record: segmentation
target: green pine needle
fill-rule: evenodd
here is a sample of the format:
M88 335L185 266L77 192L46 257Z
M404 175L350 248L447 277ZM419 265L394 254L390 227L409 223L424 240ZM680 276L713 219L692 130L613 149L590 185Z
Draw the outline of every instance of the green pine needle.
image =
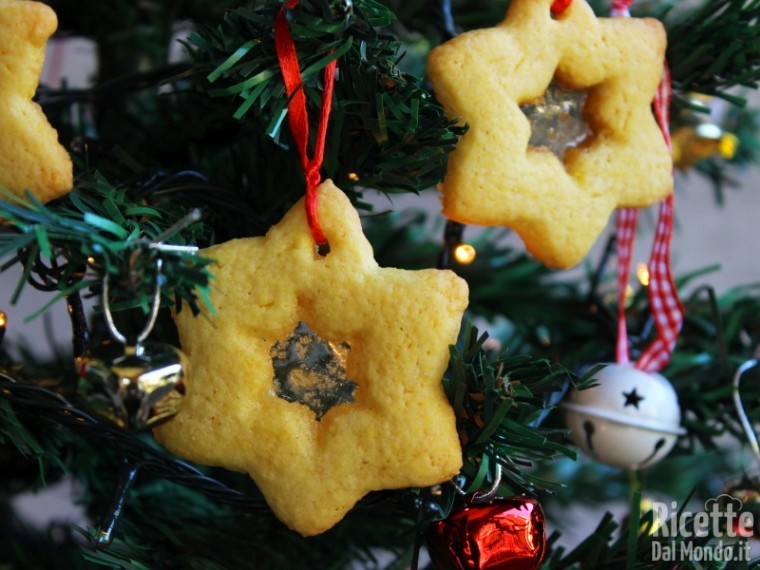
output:
M561 443L567 433L563 430L553 430L540 427L541 420L552 408L552 396L561 395L573 377L560 367L543 360L536 360L521 356L495 358L482 349L488 335L479 336L476 328L469 324L465 326L461 343L451 349L451 373L444 381L444 387L457 417L457 426L463 446L464 464L461 472L468 493L488 489L495 481L495 469L497 462L502 468L502 485L510 494L556 488L556 484L541 480L530 473L530 466L540 461L551 460L560 455L576 458L575 452Z
M674 108L678 109L688 105L689 93L699 93L721 97L736 105L745 105L745 100L730 91L734 87L741 86L756 89L760 82L760 0L705 0L700 4L683 14L673 11L672 23L666 18L668 29L668 42L667 59L671 69L674 91Z
M23 275L13 299L31 277L36 277L38 282L47 283L54 282L51 288L57 290L55 296L30 318L43 312L57 300L87 288L98 289L103 274L115 275L126 281L113 284L123 301L114 304L114 308L142 307L149 310L155 284L154 260L159 254L163 261L163 298L167 305L183 299L197 312L199 297L205 300L211 276L209 266L212 260L183 252L150 250L148 244L187 212L181 208L158 202L148 206L144 197L137 196L123 187L112 186L99 172L92 179L81 181L69 196L50 205L43 205L28 194L25 201L3 191L0 203L0 216L11 231L0 232L0 256L16 255L11 261L24 263ZM202 224L196 222L169 238L172 244L183 246L203 238Z
M313 0L303 2L289 14L290 28L297 48L311 120L311 128L315 130L322 96L321 71L332 60L338 60L338 70L327 142L325 166L328 176L345 190L372 188L386 192L418 192L442 181L446 157L464 130L443 114L442 109L421 86L421 81L396 67L401 57L401 43L381 33L375 27L390 24L394 19L392 12L377 2L356 0L348 10L344 1ZM189 37L197 62L215 62L215 68L207 75L209 83L208 93L214 97L231 97L242 99L234 113L235 119L264 126L267 135L279 144L290 144L290 135L283 132L287 103L280 69L272 43L273 23L281 4L274 0L258 0L251 6L230 11L219 29L203 28ZM298 169L298 158L293 147L291 159Z

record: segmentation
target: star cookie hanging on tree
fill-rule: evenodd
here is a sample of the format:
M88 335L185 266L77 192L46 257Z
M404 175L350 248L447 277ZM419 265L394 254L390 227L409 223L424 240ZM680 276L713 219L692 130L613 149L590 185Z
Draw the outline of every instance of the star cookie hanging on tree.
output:
M39 105L31 101L36 91L43 64L46 42L57 27L57 18L52 9L42 3L24 0L0 0L0 110L0 186L18 195L28 189L40 202L47 202L69 192L73 184L73 169L70 157L58 141L57 131L49 124Z
M460 118L471 127L451 155L442 189L444 214L459 222L486 225L506 225L516 230L532 254L549 266L565 268L579 262L604 228L611 212L618 207L644 207L660 201L672 192L672 166L670 154L649 106L662 76L666 38L661 23L652 19L596 18L586 1L575 0L559 15L551 16L552 0L512 0L506 20L497 27L465 33L434 49L427 66L436 94L449 116ZM573 108L581 105L587 128L578 124ZM562 140L567 129L571 135Z
M194 461L250 473L276 515L290 527L304 535L315 535L335 525L359 499L372 490L425 486L441 483L456 474L461 466L461 453L453 412L440 384L448 363L449 345L455 342L467 300L467 284L452 272L435 270L409 271L378 267L349 199L328 180L319 187L318 215L332 250L325 258L317 255L301 201L264 237L230 241L202 252L217 262L212 300L217 314L194 317L185 309L175 316L183 349L190 359L191 372L183 405L175 418L155 429L156 438L173 452Z

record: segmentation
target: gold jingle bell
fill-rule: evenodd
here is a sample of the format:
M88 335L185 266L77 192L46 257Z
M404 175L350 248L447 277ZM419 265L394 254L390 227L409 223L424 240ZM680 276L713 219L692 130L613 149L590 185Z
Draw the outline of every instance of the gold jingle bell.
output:
M691 109L683 109L673 122L678 125L671 134L673 162L676 167L682 169L689 169L701 161L718 155L726 160L733 160L739 144L739 139L733 134L722 129L711 116L713 98L695 94L690 97L690 103L695 107L705 111L701 112Z
M116 328L111 313L108 298L108 275L103 279L103 306L106 323L115 341L107 341L99 347L85 352L77 361L79 372L78 394L94 414L123 430L135 431L154 426L176 414L185 391L184 382L190 367L186 357L179 349L164 343L144 342L152 329L157 318L161 296L161 258L157 262L157 283L148 322L134 342L129 342Z
M78 388L80 396L95 415L108 421L123 430L139 430L150 427L175 415L185 391L184 381L188 368L187 358L180 350L166 343L145 343L135 347L125 346L112 342L106 342L101 346L84 354L79 360L80 378Z

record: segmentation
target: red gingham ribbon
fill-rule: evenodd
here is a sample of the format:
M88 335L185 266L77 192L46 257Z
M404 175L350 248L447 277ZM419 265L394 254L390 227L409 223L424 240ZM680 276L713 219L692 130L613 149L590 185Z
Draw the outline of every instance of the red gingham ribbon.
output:
M626 299L634 241L638 216L638 208L622 208L617 210L617 221L616 236L618 263L617 281L618 295L618 320L616 354L616 361L620 364L626 364L630 362L628 337L625 317Z
M300 0L289 0L283 4L276 17L274 38L277 55L288 97L288 116L289 124L299 152L303 169L306 177L306 213L310 230L320 252L329 252L329 246L317 216L317 187L321 181L320 171L323 160L327 126L330 113L335 72L337 61L333 60L326 67L324 73L324 86L321 110L313 158L309 159L307 152L309 133L309 124L302 78L295 45L288 24L286 10L295 8Z
M611 13L611 17L630 17L629 7L632 3L632 0L613 0L612 4Z
M645 350L636 364L636 368L650 372L659 370L667 364L674 349L683 320L684 310L676 290L670 267L670 247L673 224L673 199L672 195L661 203L656 235L649 264L650 283L648 292L651 310L654 319L657 332L656 338Z
M670 259L670 250L673 228L673 198L672 194L660 204L658 222L649 262L650 280L648 290L651 311L655 322L656 338L644 351L635 365L636 368L648 372L657 372L667 364L674 349L683 320L684 311L672 277ZM616 348L616 361L626 365L629 361L629 350L625 317L625 300L637 219L637 209L618 209L617 218L618 275L618 336ZM670 150L669 115L671 92L670 72L666 63L653 103L654 112L667 145ZM625 17L630 15L628 11L631 1L617 0L613 3L612 15Z

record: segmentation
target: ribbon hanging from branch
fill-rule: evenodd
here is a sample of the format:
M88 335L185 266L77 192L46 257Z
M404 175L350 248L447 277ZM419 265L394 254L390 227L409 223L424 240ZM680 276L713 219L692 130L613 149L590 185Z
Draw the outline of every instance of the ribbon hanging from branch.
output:
M322 101L313 157L308 157L309 124L305 93L296 48L290 30L287 17L287 9L293 10L298 4L300 0L287 0L279 10L275 22L275 47L288 98L288 119L292 134L299 152L301 163L306 179L306 215L311 234L316 244L318 253L323 256L329 254L329 244L321 227L317 214L317 205L318 201L317 188L321 181L321 169L323 161L326 135L331 106L337 60L331 61L325 68Z
M660 203L657 227L648 265L649 271L648 293L651 312L655 323L656 337L643 352L635 364L635 368L648 372L657 372L667 365L674 349L683 320L684 311L671 273L670 252L673 228L673 194ZM616 361L623 365L630 362L629 345L625 317L626 293L630 272L631 259L638 215L638 209L624 208L617 211L618 280L618 333L616 351ZM653 104L654 113L668 148L670 150L669 114L671 95L671 84L669 68L665 63L662 80L656 92ZM632 0L615 0L610 15L617 17L630 17L629 7Z

